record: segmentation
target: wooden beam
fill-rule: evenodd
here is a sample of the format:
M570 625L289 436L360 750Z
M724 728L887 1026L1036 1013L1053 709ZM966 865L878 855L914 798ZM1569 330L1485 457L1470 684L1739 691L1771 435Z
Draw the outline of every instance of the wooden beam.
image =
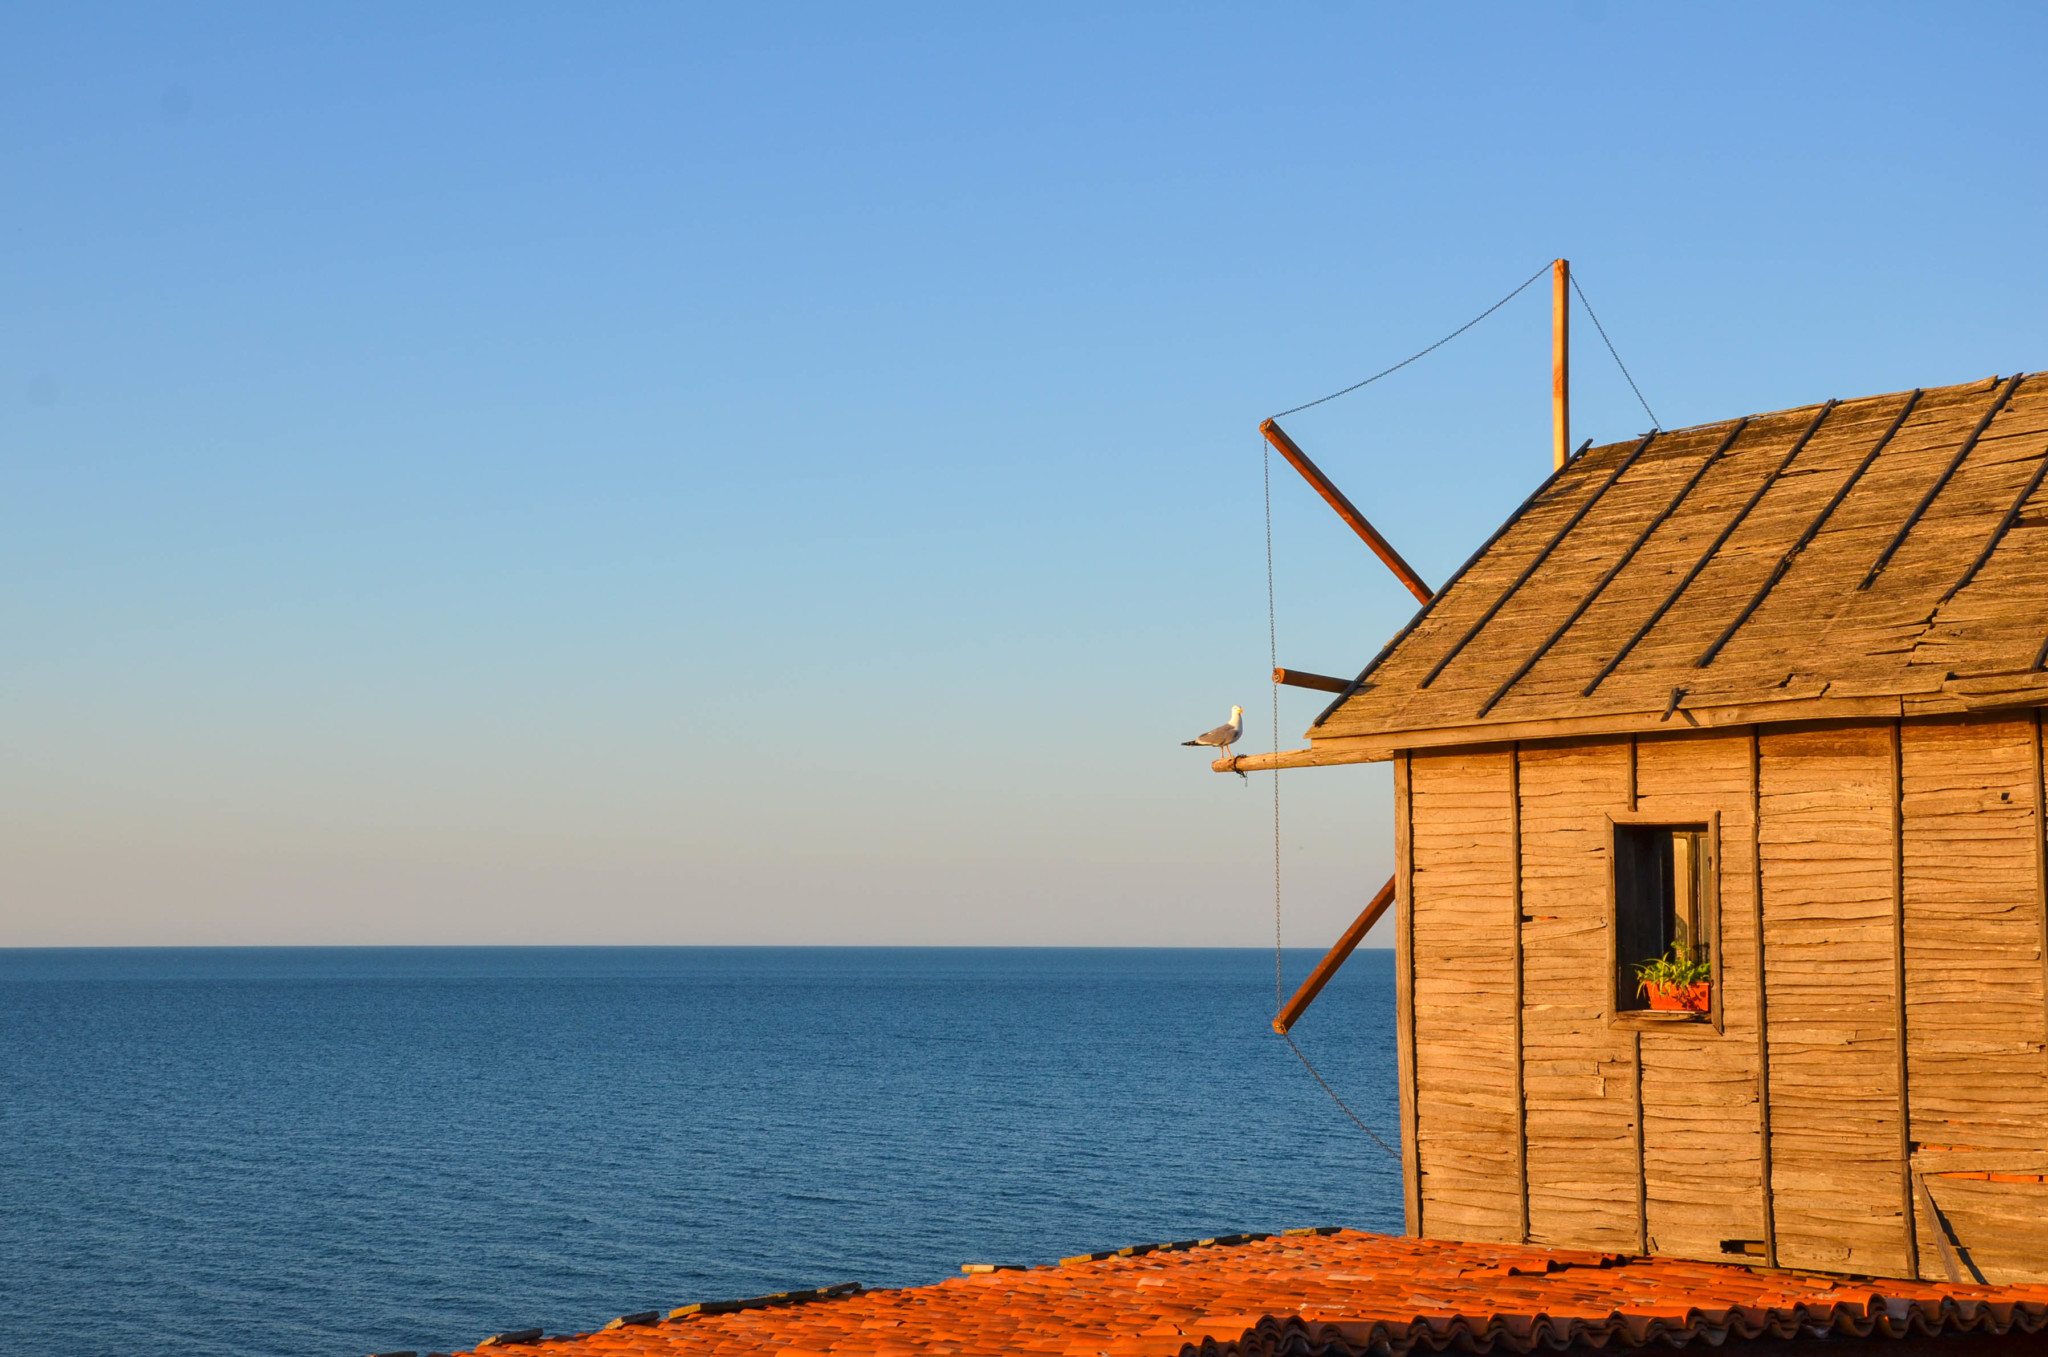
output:
M1827 720L1890 720L1905 711L1899 697L1821 697L1681 708L1668 719L1661 709L1590 716L1497 721L1379 733L1332 733L1316 737L1312 750L1287 751L1278 767L1301 767L1385 761L1401 750L1638 733ZM1239 765L1245 772L1271 767L1270 755L1243 755ZM2048 691L2028 698L2028 704L2048 703ZM1216 761L1217 772L1238 771L1225 760Z
M1903 785L1902 722L1891 721L1892 823L1892 940L1894 955L1894 999L1895 1078L1899 1127L1899 1167L1906 1275L1917 1279L1921 1276L1911 1158L1913 1142L1911 1114L1905 940Z
M1726 994L1727 978L1724 973L1724 928L1721 883L1725 860L1725 849L1722 833L1722 811L1717 809L1711 812L1708 824L1708 846L1709 866L1705 896L1706 919L1705 930L1710 940L1710 1021L1716 1035L1726 1035Z
M1278 685L1293 686L1331 692L1344 692L1351 686L1352 680L1277 667L1273 672L1273 682Z
M1552 380L1553 392L1553 450L1554 470L1562 470L1569 457L1569 297L1570 277L1568 260L1560 258L1553 263Z
M1396 894L1396 877L1391 875L1353 923L1326 954L1272 1022L1274 1030L1283 1035L1287 1034L1392 903Z
M1527 1149L1526 1047L1524 1025L1525 988L1523 938L1523 854L1520 787L1520 744L1515 744L1509 750L1509 788L1511 847L1514 869L1510 903L1512 936L1514 1068L1512 1089L1515 1111L1515 1150L1518 1191L1518 1222L1519 1242L1529 1242L1529 1185Z
M1422 1237L1424 1226L1420 1178L1415 997L1412 767L1410 757L1404 753L1395 759L1395 837L1397 894L1396 975L1397 1073L1404 1193L1405 1234Z
M1504 745L1512 742L1757 725L1849 720L1891 720L1904 715L1927 714L1896 696L1800 698L1679 708L1673 718L1658 710L1573 717L1500 721L1371 734L1329 734L1316 739L1311 748L1219 758L1211 764L1214 771L1226 773L1384 762L1404 750L1471 745ZM2011 706L2048 706L2048 690L2027 694ZM1965 710L1959 705L1931 708L1945 714Z
M1761 731L1753 726L1750 735L1751 885L1754 936L1753 953L1757 1040L1757 1095L1762 1219L1766 1266L1778 1267L1772 1161L1768 1009L1768 974L1766 965L1761 848Z
M1639 1027L1632 1032L1632 1074L1635 1141L1637 1254L1647 1256L1651 1250L1647 1219L1647 1188L1646 1137L1644 1121L1643 1034Z
M2035 806L2033 829L2042 960L2044 969L2044 1025L2048 1025L2048 778L2044 778L2043 727L2041 713L2038 707L2033 713L2032 781ZM2044 1026L2044 1035L2048 1035L2048 1026Z
M1272 753L1223 757L1212 761L1212 770L1221 773L1239 773L1381 761L1392 757L1391 752L1364 752L1341 749L1326 750L1313 748Z
M1963 1279L1956 1252L1949 1238L1945 1223L1928 1190L1922 1177L1916 1173L1911 1176L1919 1197L1930 1219L1940 1255L1948 1280L1953 1283L1961 1283Z
M1423 604L1431 601L1434 594L1413 569L1274 420L1268 419L1261 424L1260 430L1272 446L1280 452L1412 593Z

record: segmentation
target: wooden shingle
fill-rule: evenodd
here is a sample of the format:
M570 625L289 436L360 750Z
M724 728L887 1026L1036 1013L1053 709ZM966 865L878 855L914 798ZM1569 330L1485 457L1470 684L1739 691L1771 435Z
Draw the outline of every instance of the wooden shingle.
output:
M1318 748L1376 755L1395 748L1552 734L1667 729L1808 717L1909 715L2030 704L2048 694L2048 588L2048 376L2021 376L1802 407L1591 448L1551 479L1401 633L1308 733Z

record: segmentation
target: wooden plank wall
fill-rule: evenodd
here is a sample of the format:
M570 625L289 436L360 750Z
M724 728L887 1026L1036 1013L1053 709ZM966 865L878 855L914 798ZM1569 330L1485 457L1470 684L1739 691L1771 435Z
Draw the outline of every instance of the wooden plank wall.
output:
M2044 1049L2041 893L2034 718L2028 714L1906 723L1901 728L1907 1042L1913 1142L1941 1153L1996 1152L1976 1157L1980 1169L2035 1167L2048 1145L2048 1054ZM1927 1185L1979 1270L2000 1281L2048 1280L2048 1186L1935 1176ZM1938 1257L1933 1220L1917 1221L1922 1260Z
M1644 1154L1649 1242L1654 1253L1726 1262L1722 1240L1765 1240L1761 1129L1757 1077L1755 949L1751 882L1754 846L1750 808L1750 735L1745 733L1642 738L1637 749L1637 810L1679 821L1712 810L1720 815L1719 920L1723 1031L1702 1024L1658 1027L1643 1032Z
M1413 755L1408 773L1412 867L1416 1106L1422 1230L1431 1237L1514 1242L1520 1234L1520 1198L1516 1170L1513 1082L1513 934L1509 914L1514 890L1509 749L1498 748Z
M1892 733L1889 724L1764 730L1760 737L1761 851L1768 1002L1772 1156L1778 1261L1782 1266L1891 1275L1908 1274L1896 1072Z
M1638 1242L1633 1053L1628 1034L1605 1026L1608 811L1627 808L1631 745L1624 739L1569 744L1523 745L1520 751L1525 1073L1530 1241L1563 1246L1633 1250Z
M2048 1139L2048 841L2044 841L2041 724L2031 713L1887 723L1841 723L1419 752L1402 757L1400 843L1413 1018L1413 1229L1435 1238L1517 1240L1539 1244L1623 1250L1722 1260L1721 1241L1765 1239L1771 1211L1779 1266L1882 1275L1940 1275L1934 1222L1908 1203L1908 1152L1971 1259L1991 1281L2048 1280L2048 1181ZM1607 1021L1608 814L1630 809L1679 821L1719 813L1718 936L1723 1027ZM1760 1051L1754 883L1760 879L1767 1022ZM1515 944L1521 941L1521 1107L1516 1106ZM1770 1169L1766 1180L1759 1063L1768 1051Z

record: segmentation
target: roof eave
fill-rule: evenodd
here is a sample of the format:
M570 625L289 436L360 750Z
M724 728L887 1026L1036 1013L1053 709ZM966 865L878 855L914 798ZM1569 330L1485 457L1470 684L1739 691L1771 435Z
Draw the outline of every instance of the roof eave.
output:
M1569 740L1649 733L1667 734L1786 723L1839 720L1869 721L2048 706L2048 673L1953 680L1939 691L1906 695L1818 696L1575 717L1493 721L1328 737L1310 731L1311 748L1217 759L1212 766L1219 772L1244 772L1386 761L1401 751L1547 740Z

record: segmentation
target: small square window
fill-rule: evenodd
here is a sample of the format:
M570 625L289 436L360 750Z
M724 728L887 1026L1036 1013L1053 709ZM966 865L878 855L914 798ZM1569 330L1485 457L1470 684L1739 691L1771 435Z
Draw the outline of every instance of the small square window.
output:
M1614 911L1615 1007L1618 1012L1664 1009L1705 1013L1711 1002L1709 943L1711 932L1712 837L1708 825L1617 823L1614 828Z

